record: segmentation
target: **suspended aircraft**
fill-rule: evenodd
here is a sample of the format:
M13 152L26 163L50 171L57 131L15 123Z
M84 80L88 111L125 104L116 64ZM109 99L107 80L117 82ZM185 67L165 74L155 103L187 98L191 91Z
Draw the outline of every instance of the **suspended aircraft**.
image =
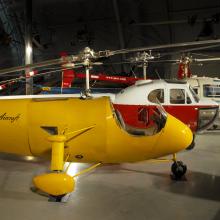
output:
M32 180L36 188L54 197L59 201L64 196L74 190L74 177L81 174L77 174L73 177L67 174L68 168L64 171L64 162L94 162L98 164L92 166L89 170L103 163L112 163L133 162L159 158L168 155L173 155L172 159L173 163L171 170L176 180L179 179L186 173L186 165L176 159L176 153L187 148L192 143L193 137L192 133L189 127L162 109L161 105L156 106L152 113L149 126L145 128L137 128L126 124L122 115L112 104L108 97L92 98L89 94L89 73L91 62L95 63L98 58L137 51L144 51L148 48L138 48L134 49L111 51L104 51L94 52L87 47L83 52L77 55L57 59L18 67L1 70L0 74L8 73L25 70L27 68L34 68L57 64L71 68L81 66L86 66L86 93L80 98L75 98L70 95L14 96L0 97L1 114L0 115L1 140L0 151L3 152L25 155L42 156L51 156L51 172L37 176ZM202 43L194 42L187 45L199 45ZM154 48L166 48L171 46L159 46ZM183 42L177 46L187 46ZM206 43L214 43L210 41ZM87 172L87 170L81 172Z

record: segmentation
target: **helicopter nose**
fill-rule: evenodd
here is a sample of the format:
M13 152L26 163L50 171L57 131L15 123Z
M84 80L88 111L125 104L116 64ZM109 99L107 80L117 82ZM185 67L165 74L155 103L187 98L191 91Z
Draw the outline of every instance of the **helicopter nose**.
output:
M171 115L170 116L168 113L166 126L164 127L164 131L161 135L157 144L157 151L159 155L157 156L165 156L171 154L173 154L185 149L189 146L190 146L193 140L193 135L191 129L186 125Z
M188 148L192 143L193 141L193 134L190 128L186 125L180 121L178 119L178 128L176 129L177 133L174 138L176 139L176 144L174 141L173 145L174 145L173 147L177 152Z

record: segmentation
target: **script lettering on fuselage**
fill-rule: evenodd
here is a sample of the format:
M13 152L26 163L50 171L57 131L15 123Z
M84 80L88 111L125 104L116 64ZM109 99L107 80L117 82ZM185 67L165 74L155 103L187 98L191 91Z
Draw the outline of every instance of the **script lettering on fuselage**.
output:
M19 120L20 116L20 114L17 114L17 116L10 116L6 114L8 113L2 113L4 114L0 114L0 122L1 120L6 121L10 121L12 123L18 120Z

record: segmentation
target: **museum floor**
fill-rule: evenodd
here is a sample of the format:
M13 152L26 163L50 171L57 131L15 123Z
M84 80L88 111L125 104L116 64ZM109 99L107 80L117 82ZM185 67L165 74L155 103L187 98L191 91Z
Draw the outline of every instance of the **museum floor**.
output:
M100 167L89 173L79 177L76 182L76 188L74 193L72 193L67 203L62 203L48 202L48 198L32 192L30 189L32 177L37 174L44 172L47 168L49 162L41 161L30 161L25 161L20 158L16 158L2 154L0 156L0 219L5 220L54 219L64 219L85 220L90 219L99 220L118 220L123 219L127 220L162 219L176 219L180 220L184 219L191 220L199 219L204 220L220 220L220 133L210 133L197 136L195 149L191 151L187 151L179 154L179 159L184 161L188 165L188 170L185 181L173 181L170 177L170 164L166 163L148 163L144 162L133 164L107 165ZM76 164L71 167L72 172L85 168L88 164Z

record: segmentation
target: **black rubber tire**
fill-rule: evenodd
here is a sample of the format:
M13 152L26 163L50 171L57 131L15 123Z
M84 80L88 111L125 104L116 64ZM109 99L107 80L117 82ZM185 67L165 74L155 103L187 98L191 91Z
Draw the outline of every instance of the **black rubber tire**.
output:
M62 202L62 198L66 195L53 196L51 195L49 199L50 202Z
M182 161L177 161L173 163L171 167L171 170L176 180L177 179L181 179L185 174L187 170L187 166L185 164L184 165Z

